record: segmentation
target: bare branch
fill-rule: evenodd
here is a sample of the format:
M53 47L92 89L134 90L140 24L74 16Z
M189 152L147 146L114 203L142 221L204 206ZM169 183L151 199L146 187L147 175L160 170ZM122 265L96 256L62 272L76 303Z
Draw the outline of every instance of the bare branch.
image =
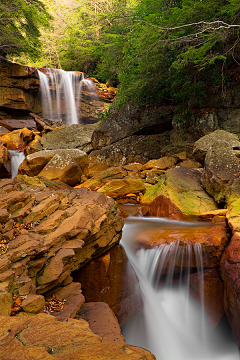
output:
M169 31L176 30L187 27L203 25L210 25L212 29L212 25L219 24L223 25L218 28L215 29L223 28L230 28L234 27L239 28L240 26L240 25L237 25L229 24L219 20L219 21L208 22L202 21L196 23L186 24L176 27L168 27L170 28L160 27L158 26L147 22L143 20L132 20L138 22L143 22L149 25L150 26L155 27L161 30L167 30Z

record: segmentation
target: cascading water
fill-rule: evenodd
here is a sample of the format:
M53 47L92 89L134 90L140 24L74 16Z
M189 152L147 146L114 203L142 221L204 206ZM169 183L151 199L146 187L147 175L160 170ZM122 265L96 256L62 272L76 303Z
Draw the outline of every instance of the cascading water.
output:
M18 174L18 169L21 163L24 161L25 157L24 152L20 152L16 150L8 150L11 156L11 163L12 179Z
M141 249L136 251L136 244L134 239L146 228L163 227L170 229L173 227L202 226L198 224L155 218L144 218L128 217L125 222L121 243L124 247L131 265L139 280L143 302L143 311L131 319L122 326L122 332L127 343L147 349L156 355L157 360L239 360L239 353L238 346L232 338L228 338L221 328L213 329L205 317L203 295L203 264L201 244L179 246L179 242L175 242L151 249ZM199 280L201 307L189 294L189 282L193 257L195 258L196 270L200 275Z
M83 85L93 88L95 84L90 80L86 80L83 73L73 72L68 72L58 69L43 69L38 71L40 82L41 95L42 99L43 117L52 120L59 120L63 118L69 126L74 124L78 124L81 120L78 115L80 109L81 95Z

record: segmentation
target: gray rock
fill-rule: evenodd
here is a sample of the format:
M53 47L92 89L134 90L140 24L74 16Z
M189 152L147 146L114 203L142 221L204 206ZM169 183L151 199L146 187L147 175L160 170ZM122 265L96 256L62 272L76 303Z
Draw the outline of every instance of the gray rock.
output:
M233 149L232 143L227 141L220 140L214 142L210 147L207 152L205 160L205 165L203 174L201 180L203 186L210 195L214 197L217 202L222 202L226 200L226 194L228 193L229 189L233 182L239 175L239 159L235 155Z
M141 107L133 103L128 103L120 111L116 110L102 122L93 133L92 138L93 149L98 150L109 145L132 135L147 135L165 132L172 129L173 108L169 107L164 107L152 110Z
M193 150L193 155L195 159L203 165L204 164L204 160L208 150L215 142L220 142L227 143L231 148L232 151L234 147L235 148L239 148L240 150L240 143L237 135L227 132L223 130L217 130L212 133L205 136L204 136L195 142Z
M90 124L84 125L80 124L78 125L74 125L67 127L62 127L48 133L42 137L39 141L41 145L42 150L70 149L78 149L83 151L88 152L92 150L91 139L92 134L98 125L96 124Z
M105 147L100 150L92 151L89 157L90 162L98 162L105 163L110 166L119 165L123 165L136 162L143 164L147 162L151 159L157 159L161 157L161 151L164 147L168 145L170 141L169 132L165 132L165 133L157 135L151 135L147 136L141 135L139 136L135 135L122 139L115 143Z

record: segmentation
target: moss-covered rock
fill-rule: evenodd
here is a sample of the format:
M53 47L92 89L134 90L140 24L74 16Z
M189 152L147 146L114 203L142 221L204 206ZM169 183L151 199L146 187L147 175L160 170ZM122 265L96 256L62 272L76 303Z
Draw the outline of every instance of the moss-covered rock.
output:
M150 215L162 217L169 217L173 219L189 219L196 218L203 212L217 209L217 204L203 189L200 182L201 174L200 170L186 168L186 167L177 168L168 170L158 183L150 188L146 193L141 200L141 204L150 206Z
M232 144L231 144L226 141L219 140L214 143L209 149L206 156L205 161L205 166L202 178L201 179L203 186L210 195L214 197L217 202L222 202L226 200L226 197L230 187L235 179L239 176L239 160L236 156L234 152Z

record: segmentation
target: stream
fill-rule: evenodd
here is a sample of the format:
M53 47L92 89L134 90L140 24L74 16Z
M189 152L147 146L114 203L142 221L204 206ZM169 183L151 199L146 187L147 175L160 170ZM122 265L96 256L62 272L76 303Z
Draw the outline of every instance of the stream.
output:
M177 242L150 249L138 249L135 240L143 230L157 228L175 229L196 226L211 226L211 224L203 223L177 221L157 218L128 217L125 221L121 243L124 247L130 263L138 278L143 302L143 308L141 312L122 325L122 332L127 344L145 348L154 354L157 360L239 360L239 352L238 345L232 337L230 327L226 319L223 319L215 330L209 323L204 312L203 289L199 290L203 306L199 306L189 293L189 277L192 271L190 258L194 252L196 257L197 271L202 278L203 270L202 250L200 244L181 246ZM188 267L182 263L176 278L174 271L176 259L183 258L189 257Z

